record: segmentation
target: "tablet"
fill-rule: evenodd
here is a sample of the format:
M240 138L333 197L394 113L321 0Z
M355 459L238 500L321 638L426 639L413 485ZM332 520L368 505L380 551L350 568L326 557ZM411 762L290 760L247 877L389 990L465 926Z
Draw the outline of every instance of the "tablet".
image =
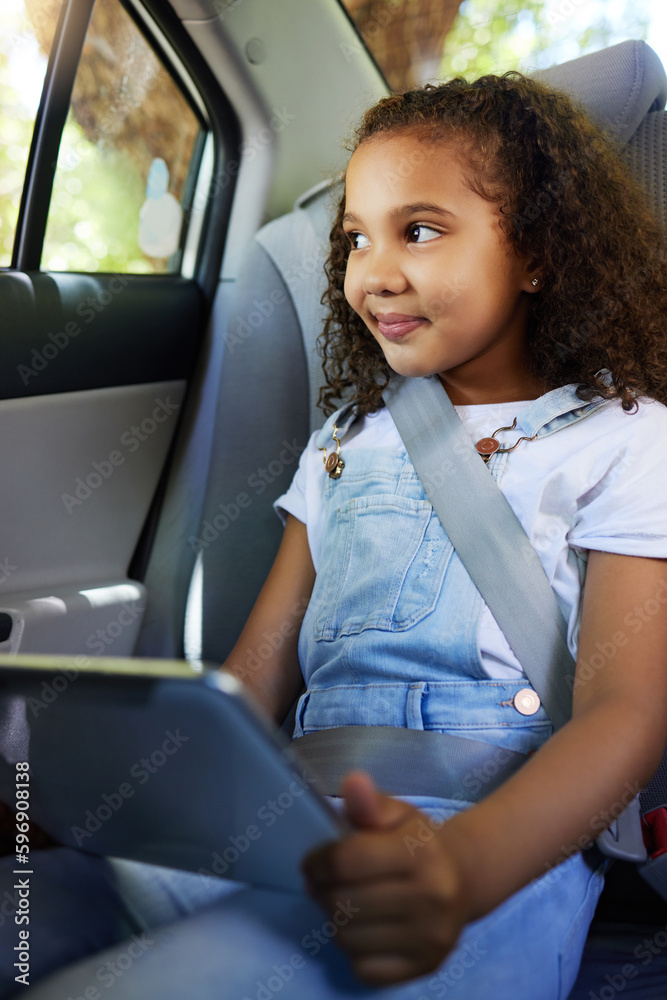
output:
M298 763L287 739L254 705L240 683L232 675L200 662L17 655L0 657L0 705L23 703L29 743L30 807L33 818L59 842L92 853L132 859L287 890L302 891L300 860L309 850L346 832L344 822L317 791L317 776Z

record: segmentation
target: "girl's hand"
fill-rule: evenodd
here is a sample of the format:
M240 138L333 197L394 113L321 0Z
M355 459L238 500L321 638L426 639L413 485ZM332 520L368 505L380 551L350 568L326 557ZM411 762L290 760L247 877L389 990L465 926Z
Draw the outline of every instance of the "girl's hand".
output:
M464 901L466 896L460 867L424 814L410 805L379 793L368 775L358 772L347 776L341 790L346 802L347 819L360 831L342 841L319 848L305 859L304 868L309 892L332 917L344 907L353 916L339 929L336 940L347 953L358 977L369 984L385 985L418 977L434 970L453 947L463 926L470 918Z

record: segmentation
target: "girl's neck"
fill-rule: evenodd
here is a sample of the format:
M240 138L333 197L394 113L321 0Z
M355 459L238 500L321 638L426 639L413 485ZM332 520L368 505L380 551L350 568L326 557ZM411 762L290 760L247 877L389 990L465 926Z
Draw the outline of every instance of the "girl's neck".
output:
M497 377L485 383L466 384L464 380L452 378L450 372L437 375L453 405L467 405L494 404L533 400L546 393L546 386L535 376L527 372L518 379L515 374L510 378Z

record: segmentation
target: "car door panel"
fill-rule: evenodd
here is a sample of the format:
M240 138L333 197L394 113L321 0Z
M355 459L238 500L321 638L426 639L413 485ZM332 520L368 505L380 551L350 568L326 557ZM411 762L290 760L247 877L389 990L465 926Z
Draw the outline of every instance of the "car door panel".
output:
M0 274L0 313L3 317L3 365L0 369L0 399L189 377L197 347L203 314L202 294L194 281L177 277L123 274L99 275L68 273L8 272Z
M0 650L15 652L50 652L127 655L133 651L145 604L143 584L128 579L128 570L172 442L197 347L204 301L196 282L173 276L107 275L7 272L0 275L0 305L5 363L0 372L0 460L4 481L0 499L0 611L9 616Z
M128 600L143 610L143 588L128 579L128 569L159 479L178 420L185 390L184 379L0 400L0 460L5 486L0 495L0 606L16 624L6 641L13 652L77 652L89 650L111 652L92 640L95 630L119 618ZM121 615L125 623L113 654L129 654L141 620L134 610Z

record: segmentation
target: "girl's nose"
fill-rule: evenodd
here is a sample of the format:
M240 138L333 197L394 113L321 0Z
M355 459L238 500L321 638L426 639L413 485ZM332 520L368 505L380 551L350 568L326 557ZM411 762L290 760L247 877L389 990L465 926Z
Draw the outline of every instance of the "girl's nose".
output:
M393 254L376 250L368 256L363 281L363 289L365 294L375 295L390 294L398 294L406 290L407 280L396 258Z

